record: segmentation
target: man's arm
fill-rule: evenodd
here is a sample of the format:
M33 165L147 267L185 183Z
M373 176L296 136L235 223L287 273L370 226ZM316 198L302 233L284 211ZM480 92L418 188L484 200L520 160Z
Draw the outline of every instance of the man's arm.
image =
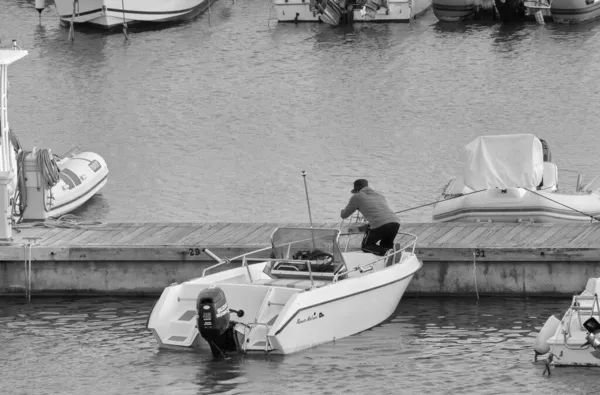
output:
M347 205L344 209L341 210L341 214L340 215L342 219L345 219L351 216L358 208L358 202L357 195L353 195L350 199Z

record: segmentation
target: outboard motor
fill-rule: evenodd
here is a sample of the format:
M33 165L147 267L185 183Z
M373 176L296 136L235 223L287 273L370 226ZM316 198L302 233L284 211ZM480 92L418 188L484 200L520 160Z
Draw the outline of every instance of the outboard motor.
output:
M227 351L236 351L240 349L238 342L233 329L235 323L230 320L230 313L225 295L221 288L216 287L203 289L199 294L197 300L198 322L198 329L201 336L209 343L213 356L217 358L225 357Z
M582 347L589 344L596 350L600 350L600 324L595 318L591 317L585 321L583 325L588 332L586 336L586 343Z
M362 8L360 14L364 20L372 20L375 18L377 13L380 8L386 8L389 13L389 6L387 0L367 0L365 1L359 1L358 3Z

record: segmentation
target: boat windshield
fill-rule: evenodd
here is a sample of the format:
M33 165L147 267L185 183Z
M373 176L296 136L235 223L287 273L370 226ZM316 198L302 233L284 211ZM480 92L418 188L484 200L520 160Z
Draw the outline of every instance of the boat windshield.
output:
M282 227L276 229L271 236L272 251L271 258L276 259L302 259L303 252L309 254L318 250L333 255L335 262L339 263L343 262L341 253L338 242L339 233L339 229L315 228L288 228Z

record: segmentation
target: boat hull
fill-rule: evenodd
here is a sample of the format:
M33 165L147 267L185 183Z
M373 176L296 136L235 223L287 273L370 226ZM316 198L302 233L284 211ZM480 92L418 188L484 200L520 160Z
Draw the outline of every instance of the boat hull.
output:
M495 19L495 14L493 1L465 0L432 0L432 6L433 12L437 19L443 22L458 22L477 18L480 19Z
M323 288L298 295L296 302L302 307L296 310L292 316L275 323L269 334L269 340L274 349L274 353L283 354L289 354L327 343L356 334L382 323L392 315L401 299L415 272L421 267L415 256L413 264L414 269L409 276L404 276L405 270L401 265L396 265L375 274L370 284L360 283L360 279L349 279L337 283L339 290Z
M589 0L553 0L551 7L551 14L554 22L564 24L576 24L591 21L600 17L600 0L593 1Z
M352 16L348 19L355 23L370 22L368 23L387 22L407 22L418 17L427 11L431 6L431 0L388 0L388 9L382 7L377 12L374 19L367 19L362 16L361 9L356 8L352 10ZM316 12L311 12L308 0L274 0L274 8L279 22L326 22L332 24L329 20L324 20L320 14ZM331 20L340 22L337 15Z
M494 189L444 200L434 205L432 220L438 222L520 222L524 221L557 223L576 222L590 222L591 216L600 217L600 197L597 193L565 194L558 192L548 192L538 191L534 193L521 188L508 188L505 194L498 188Z
M97 193L106 185L109 171L105 160L98 154L91 152L84 152L70 155L58 161L57 165L60 170L58 182L49 191L37 183L39 170L35 160L31 166L26 165L25 169L26 179L26 194L27 204L22 217L25 221L38 220L44 220L50 218L57 218L74 210L86 203L93 195Z
M316 287L307 289L309 281L273 279L264 273L265 262L234 269L167 287L150 313L147 326L154 334L160 348L183 349L208 349L206 342L201 338L196 325L196 299L202 290L214 285L223 290L229 308L245 311L243 316L231 318L240 323L235 326L238 336L244 336L244 352L267 352L275 354L289 354L347 337L378 325L391 316L395 310L412 278L422 265L415 255L405 251L399 263L386 267L382 259L374 272L359 275L335 282L318 282ZM248 284L238 279L246 277L246 270L253 281ZM374 255L359 252L346 254L360 254L372 259Z
M108 29L121 26L124 21L128 24L178 22L193 18L208 8L211 0L167 0L163 1L123 0L78 0L78 6L73 14L73 0L55 0L56 7L62 25L69 25L72 19L74 24L86 24Z

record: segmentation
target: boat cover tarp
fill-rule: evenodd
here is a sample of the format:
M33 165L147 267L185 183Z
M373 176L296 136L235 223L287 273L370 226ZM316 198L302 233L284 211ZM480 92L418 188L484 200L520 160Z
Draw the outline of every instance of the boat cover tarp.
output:
M482 136L475 139L465 147L467 158L464 171L464 179L465 185L475 190L495 188L505 189L511 187L534 188L538 186L542 180L543 172L543 149L540 140L532 134L517 134L513 135L504 135Z

